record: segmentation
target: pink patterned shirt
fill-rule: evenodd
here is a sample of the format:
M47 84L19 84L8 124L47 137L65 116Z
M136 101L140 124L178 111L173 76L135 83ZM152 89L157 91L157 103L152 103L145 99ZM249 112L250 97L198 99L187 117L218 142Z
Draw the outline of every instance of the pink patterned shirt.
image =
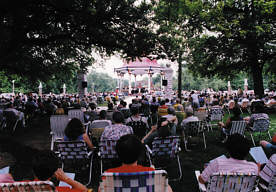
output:
M210 163L204 170L201 175L201 178L206 182L211 178L209 177L215 173L223 172L224 173L250 173L258 175L258 165L253 162L249 162L245 160L239 160L231 158L219 158Z
M103 132L101 137L101 141L110 139L114 140L118 140L121 136L128 134L133 134L133 131L131 127L121 124L113 124L113 125L105 127L104 132Z

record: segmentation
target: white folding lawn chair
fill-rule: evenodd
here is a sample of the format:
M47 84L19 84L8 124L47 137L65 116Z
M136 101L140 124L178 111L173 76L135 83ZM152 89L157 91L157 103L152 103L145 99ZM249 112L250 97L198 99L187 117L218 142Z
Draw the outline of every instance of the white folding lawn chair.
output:
M139 192L167 192L168 190L168 182L167 175L166 171L162 170L157 170L155 171L140 172L126 173L104 173L102 176L102 181L99 188L101 192L106 192L119 191L128 192L132 191Z
M84 112L80 109L71 109L73 110L69 110L68 113L69 119L77 118L78 119L82 122L85 127L85 130L87 130L90 124L90 122L87 122L86 124L84 117Z
M245 173L215 173L215 174L211 176L207 184L208 185L203 184L198 181L199 189L202 192L253 192L257 187L258 176L254 174L249 173L243 174ZM195 171L195 173L197 180L200 175L200 171Z
M257 118L259 119L255 119L254 121L252 130L250 132L251 138L254 145L255 146L256 146L255 143L253 136L254 131L255 132L259 132L259 141L260 139L261 133L266 132L267 132L268 135L270 140L272 139L270 134L269 131L270 122L269 119L263 118Z
M52 115L50 118L50 123L51 133L50 133L52 137L51 140L51 149L53 152L54 148L54 142L59 139L63 139L65 135L64 131L69 121L69 119L68 115Z

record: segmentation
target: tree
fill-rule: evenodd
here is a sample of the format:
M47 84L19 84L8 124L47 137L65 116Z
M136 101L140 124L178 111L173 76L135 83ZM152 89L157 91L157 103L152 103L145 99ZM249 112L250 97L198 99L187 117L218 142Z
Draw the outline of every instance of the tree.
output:
M181 1L160 0L155 6L154 13L155 11L155 16L154 21L158 24L159 28L158 27L157 33L159 37L159 56L168 58L172 61L176 61L178 65L178 98L180 99L182 98L181 94L182 86L182 74L183 62L185 62L186 56L186 52L187 46L185 36L186 38L185 31L181 27L181 23L185 23L185 18L181 12L183 7Z
M190 56L189 69L201 75L210 77L215 74L221 77L232 77L241 71L248 72L252 77L254 84L254 91L256 95L262 96L264 92L263 79L263 71L265 65L272 66L276 56L275 50L271 45L276 39L276 0L250 0L246 1L242 0L192 1L185 1L186 8L183 12L187 17L186 28L189 32L189 40ZM269 67L268 69L272 71Z
M256 95L263 95L264 90L263 83L263 78L264 66L266 66L266 72L276 73L276 67L272 67L276 56L275 48L276 34L276 4L275 0L214 0L210 1L202 0L178 0L174 1L168 0L160 0L158 6L159 13L158 17L170 23L173 28L165 32L169 38L174 37L175 31L179 30L186 41L183 42L188 44L188 49L186 50L189 54L188 61L188 67L195 74L211 78L213 75L217 75L224 79L228 79L232 78L241 71L251 74L254 84L254 90ZM166 12L165 10L171 10Z
M115 89L117 85L117 81L108 75L104 73L98 73L94 71L93 71L87 75L88 91L88 92L92 92L92 90L93 88L95 92L108 92L115 91Z
M56 78L66 78L64 74L73 76L78 69L85 70L87 66L93 64L93 59L91 55L92 50L96 50L103 54L109 55L115 52L119 53L124 57L129 57L144 56L155 51L156 37L152 30L150 18L150 4L143 2L139 4L132 0L29 0L2 0L0 3L0 63L1 69L7 74L16 74L26 77L33 82L40 80L45 81Z

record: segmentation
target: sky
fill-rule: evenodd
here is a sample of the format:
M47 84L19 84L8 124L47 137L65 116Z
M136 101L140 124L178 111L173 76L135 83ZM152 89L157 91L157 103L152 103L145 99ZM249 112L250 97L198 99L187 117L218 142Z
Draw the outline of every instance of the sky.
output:
M103 61L102 60L103 64L102 66L97 66L95 69L97 72L106 73L110 76L114 78L117 78L117 74L114 72L114 68L117 68L123 66L123 61L117 56L111 56L110 59L106 60L107 61Z

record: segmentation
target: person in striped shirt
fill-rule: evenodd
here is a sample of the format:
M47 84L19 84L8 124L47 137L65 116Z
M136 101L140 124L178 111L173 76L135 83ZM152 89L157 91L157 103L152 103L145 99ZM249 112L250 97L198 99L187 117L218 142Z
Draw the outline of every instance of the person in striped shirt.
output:
M207 183L211 176L215 173L221 172L228 173L249 173L253 174L258 175L259 169L256 163L244 160L247 155L248 155L250 148L250 142L240 134L234 134L230 136L229 137L225 143L226 145L227 151L229 152L230 156L230 158L219 158L215 160L208 164L208 166L204 169L202 173L199 177L199 182L205 184L203 183Z

